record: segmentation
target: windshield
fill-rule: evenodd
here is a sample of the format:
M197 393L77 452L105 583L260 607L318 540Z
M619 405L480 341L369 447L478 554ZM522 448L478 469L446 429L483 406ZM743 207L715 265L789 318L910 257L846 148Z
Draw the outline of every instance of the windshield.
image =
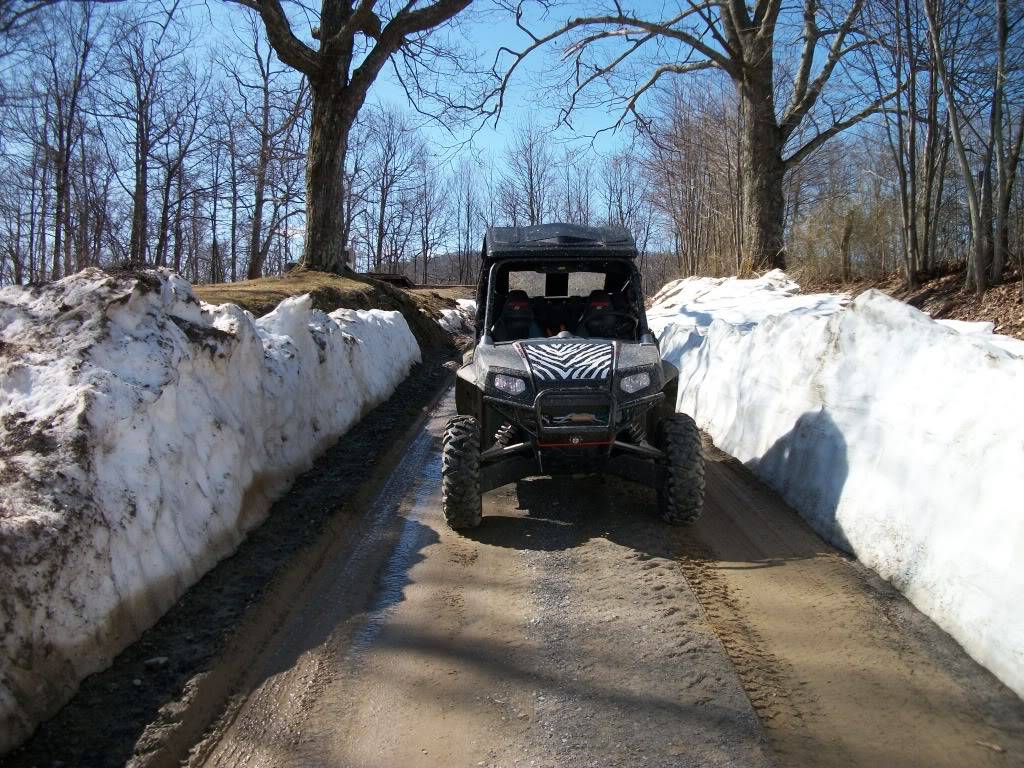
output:
M546 264L537 266L514 264L497 272L492 290L492 324L489 332L496 343L558 336L567 337L637 340L641 318L636 310L632 275L634 268L631 263L610 261L598 265Z

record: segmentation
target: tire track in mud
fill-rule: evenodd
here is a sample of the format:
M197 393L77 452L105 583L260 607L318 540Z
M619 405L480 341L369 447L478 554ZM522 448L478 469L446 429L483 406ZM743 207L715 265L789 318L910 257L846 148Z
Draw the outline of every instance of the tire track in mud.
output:
M771 764L764 753L760 729L727 656L708 626L673 554L675 532L653 518L654 494L617 480L539 478L498 492L501 507L527 513L527 519L541 524L528 543L508 537L487 537L508 546L520 546L525 569L533 574L528 625L538 653L532 664L545 683L532 692L536 718L519 748L522 761L541 766L757 766ZM513 765L516 755L504 753L495 765Z
M1024 703L964 653L954 641L913 607L895 589L855 561L823 542L783 501L736 460L715 448L706 435L707 497L705 516L678 541L676 556L713 629L731 657L780 767L948 768L1024 765Z
M718 559L711 545L692 535L683 535L676 556L688 582L718 638L730 656L753 708L762 721L776 721L775 727L795 731L803 728L805 711L814 707L812 700L792 696L792 691L800 689L793 667L769 651L765 642L752 625L746 621L737 596L730 589L717 567ZM702 442L712 489L709 494L713 493L720 480L717 463L734 461L731 457L717 449L708 435L702 433Z
M710 563L716 559L710 548L695 541L687 541L677 557L688 583L717 637L730 656L753 708L762 721L778 720L778 727L797 730L803 726L804 712L813 702L795 700L791 693L798 685L794 672L788 664L768 651L765 642L754 628L745 622L738 601Z
M673 555L668 530L650 514L655 496L622 482L540 478L509 485L485 496L483 525L463 536L444 527L432 456L417 471L423 477L402 503L399 526L421 526L426 533L412 559L396 550L379 572L383 575L366 615L354 616L350 626L339 624L310 653L324 662L314 666L301 658L275 678L259 674L265 693L254 687L244 713L213 736L215 742L193 765L322 766L429 768L436 766L502 766L633 768L755 768L770 765L758 721L727 656L707 624ZM279 654L295 657L296 636L286 631ZM321 684L310 689L304 669L320 669ZM312 690L316 696L299 708L287 706L288 699L305 699ZM306 597L316 606L325 602L315 588ZM445 414L442 405L430 428L437 432ZM283 702L277 709L257 703L265 700ZM345 570L342 562L327 570Z

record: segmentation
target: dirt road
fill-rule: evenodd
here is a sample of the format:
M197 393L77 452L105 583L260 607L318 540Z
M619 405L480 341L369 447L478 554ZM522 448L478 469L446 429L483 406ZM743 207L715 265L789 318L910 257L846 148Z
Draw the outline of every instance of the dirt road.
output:
M354 537L329 556L261 654L228 710L191 754L191 766L343 766L355 768L414 768L418 766L1010 766L1024 760L1024 706L888 587L822 543L785 506L726 457L711 449L706 518L692 529L667 529L648 514L654 495L625 483L542 479L527 480L486 495L483 526L466 537L447 530L440 515L438 443L452 401L445 399L413 443Z

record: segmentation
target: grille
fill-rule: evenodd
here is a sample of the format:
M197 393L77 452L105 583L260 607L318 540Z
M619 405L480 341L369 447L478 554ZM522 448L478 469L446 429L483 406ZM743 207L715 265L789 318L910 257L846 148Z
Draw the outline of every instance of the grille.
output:
M609 423L610 409L608 403L593 405L585 405L577 402L562 404L550 404L546 403L542 406L541 419L543 427L572 427L576 428L597 427L606 427Z

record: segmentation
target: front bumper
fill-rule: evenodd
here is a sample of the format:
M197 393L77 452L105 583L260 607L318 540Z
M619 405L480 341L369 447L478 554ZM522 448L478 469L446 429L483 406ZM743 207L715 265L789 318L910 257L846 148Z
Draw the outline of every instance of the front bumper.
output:
M661 453L645 442L637 444L621 439L631 425L645 420L649 410L659 405L664 398L661 392L621 401L608 389L566 387L541 390L531 403L485 395L484 401L507 421L516 426L529 436L529 441L507 446L496 445L484 451L481 457L481 490L485 491L528 476L596 472L616 475L656 487L662 478Z
M538 448L557 448L588 447L612 444L619 433L638 420L665 398L661 392L622 401L607 389L573 387L542 389L531 403L485 395L483 400L509 422L529 434Z

